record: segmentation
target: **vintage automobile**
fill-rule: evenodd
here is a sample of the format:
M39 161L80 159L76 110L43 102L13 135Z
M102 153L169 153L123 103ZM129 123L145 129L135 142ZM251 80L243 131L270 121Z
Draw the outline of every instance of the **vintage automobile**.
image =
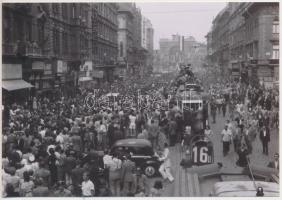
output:
M111 153L115 153L113 152L124 154L130 154L131 156L131 160L135 162L137 167L139 167L143 170L144 174L148 177L152 177L158 175L159 171L158 170L161 164L161 162L159 161L157 156L156 156L151 144L150 141L143 139L123 139L115 142L115 143L111 149Z

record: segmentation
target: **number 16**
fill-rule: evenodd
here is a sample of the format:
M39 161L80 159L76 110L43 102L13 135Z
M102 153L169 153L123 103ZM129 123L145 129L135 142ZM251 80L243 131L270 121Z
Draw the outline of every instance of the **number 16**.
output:
M199 152L199 161L202 163L207 163L208 161L208 156L207 151L208 153L208 148L206 147L200 147ZM198 147L194 147L193 149L194 159L194 163L197 163L198 161L197 162L198 158Z

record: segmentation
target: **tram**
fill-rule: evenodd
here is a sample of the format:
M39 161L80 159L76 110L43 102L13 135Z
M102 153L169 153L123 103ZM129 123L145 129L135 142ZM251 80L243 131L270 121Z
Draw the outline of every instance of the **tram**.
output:
M172 96L170 104L176 104L183 114L184 125L191 127L192 134L195 135L203 132L206 127L208 123L207 118L208 120L208 109L206 101L203 95L203 89L197 81L192 72L189 68L183 68L180 73L181 73L175 81L176 83L173 98Z

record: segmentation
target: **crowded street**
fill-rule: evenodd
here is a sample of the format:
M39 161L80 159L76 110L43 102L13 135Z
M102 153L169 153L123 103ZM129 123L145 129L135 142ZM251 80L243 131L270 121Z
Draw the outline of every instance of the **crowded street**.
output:
M245 41L246 51L234 46L232 34L232 45L226 50L228 40L225 35L217 31L226 28L218 25L224 20L232 21L230 30L237 30L234 21L245 20L243 24L248 22L251 13L258 9L272 8L274 13L278 7L276 3L231 3L217 4L195 4L194 10L205 6L210 9L210 14L203 18L212 30L199 33L206 41L200 43L198 37L169 33L172 38L160 38L154 39L153 23L141 13L141 8L148 14L148 4L136 3L40 3L24 4L11 3L3 5L3 18L4 35L2 72L2 197L167 197L279 197L279 81L277 71L276 39L268 39L274 43L273 52L261 53L273 57L263 60L255 57L257 44L252 46L250 42ZM274 27L266 27L276 32L278 17L273 17L273 22L266 22ZM16 34L11 38L9 33L19 29L23 27L23 36ZM156 3L151 6L161 11L153 14L166 14ZM158 39L159 50L152 44ZM188 4L175 4L175 9Z

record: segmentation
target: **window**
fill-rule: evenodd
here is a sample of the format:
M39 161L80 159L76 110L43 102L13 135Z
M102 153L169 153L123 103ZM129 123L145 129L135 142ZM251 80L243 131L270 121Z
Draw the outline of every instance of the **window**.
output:
M3 37L2 37L4 41L9 42L11 41L11 19L9 15L8 11L3 10L3 17L4 15L3 20L2 26L3 28Z
M39 20L37 25L38 27L38 40L39 44L42 44L44 40L44 24L41 22Z
M63 19L67 19L68 18L67 5L66 3L62 3L62 15Z
M27 27L27 39L28 41L32 41L32 26L31 21L28 21L26 25Z
M75 4L72 4L72 18L75 18L76 8Z
M272 59L279 59L279 45L273 45L272 52Z
M68 36L66 32L64 33L63 34L63 39L62 37L63 43L63 54L66 55L68 54L68 48L69 50L68 45L69 47L68 42Z
M54 53L55 54L57 55L60 54L60 38L59 31L56 29L53 30L53 34L54 40L53 38Z
M52 5L53 13L54 15L58 15L59 13L59 4L56 3Z
M123 57L123 42L120 42L120 57Z
M14 41L20 40L21 42L23 39L23 33L22 35L23 27L23 21L22 17L18 16L16 16L14 20L15 26L14 25L15 29L13 32L14 34Z
M279 17L277 16L275 16L272 24L272 32L276 34L280 33L279 32Z
M278 34L279 32L279 23L276 21L274 21L272 27L272 31L274 34Z

